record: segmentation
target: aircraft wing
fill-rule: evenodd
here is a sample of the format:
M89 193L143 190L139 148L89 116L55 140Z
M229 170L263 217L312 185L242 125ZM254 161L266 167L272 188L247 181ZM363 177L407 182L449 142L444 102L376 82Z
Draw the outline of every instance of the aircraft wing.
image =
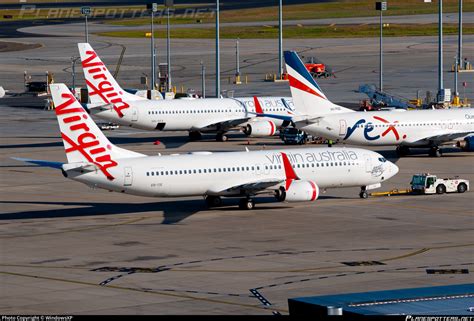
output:
M474 134L474 132L470 131L466 132L457 132L445 134L436 135L424 138L414 143L423 142L433 142L439 144L456 140L461 139L467 136Z
M226 130L234 128L239 125L243 124L249 121L252 117L243 117L245 118L234 119L224 120L219 122L209 123L204 123L193 127L194 130L200 130L214 128L216 127L223 130Z
M209 191L212 194L216 194L216 195L220 194L231 193L240 191L243 194L253 194L267 189L271 187L276 187L276 186L285 182L285 179L263 179L259 180L255 180L248 182L232 186L221 186Z

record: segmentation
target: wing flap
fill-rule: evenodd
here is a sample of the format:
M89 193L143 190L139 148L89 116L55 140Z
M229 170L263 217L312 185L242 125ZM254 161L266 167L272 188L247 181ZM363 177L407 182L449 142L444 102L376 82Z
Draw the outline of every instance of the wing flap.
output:
M208 191L208 194L216 195L237 192L246 192L253 193L265 190L272 187L275 187L285 182L285 180L279 179L264 179L260 180L257 180L236 185L232 186L228 186L226 187L222 186L214 188Z

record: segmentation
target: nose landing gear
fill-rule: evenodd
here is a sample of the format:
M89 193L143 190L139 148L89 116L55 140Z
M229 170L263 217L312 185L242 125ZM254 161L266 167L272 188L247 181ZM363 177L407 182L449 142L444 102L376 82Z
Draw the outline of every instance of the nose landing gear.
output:
M369 195L368 194L367 189L366 191L366 186L362 186L361 189L360 194L359 192L359 197L363 199L367 199Z

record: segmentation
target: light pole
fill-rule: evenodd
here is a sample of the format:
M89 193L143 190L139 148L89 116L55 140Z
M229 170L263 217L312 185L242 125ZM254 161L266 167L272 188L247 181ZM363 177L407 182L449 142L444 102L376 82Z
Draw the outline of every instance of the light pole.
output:
M147 5L150 10L151 8L151 84L150 89L153 90L155 89L156 80L155 79L156 75L155 56L156 55L154 41L154 13L158 11L158 7L157 3L152 3L151 5Z
M202 88L201 90L202 94L202 98L206 98L206 89L205 78L205 74L206 70L204 65L203 62L203 61L200 62L201 68L201 74Z
M221 89L220 88L220 44L219 23L219 10L220 4L219 0L216 0L216 52L216 97L219 98L220 96Z
M458 64L460 67L462 60L462 9L463 5L462 0L459 0L459 5L458 12L459 10L458 21Z
M240 76L240 67L239 58L240 54L239 49L239 38L237 38L236 43L236 76Z
M439 0L439 31L438 38L439 42L438 47L438 95L440 95L444 87L443 82L443 26L442 9L443 1Z
M167 84L167 91L170 92L171 90L171 73L170 52L170 16L169 11L171 6L172 8L173 4L173 0L165 0L165 4L167 11L167 67L168 71Z
M81 13L85 18L85 39L86 43L89 43L88 38L88 17L91 13L91 8L89 7L81 7Z
M279 78L282 79L283 75L283 66L282 41L283 36L282 35L282 27L283 29L282 20L282 0L279 0Z
M379 89L382 93L383 91L383 11L387 10L387 2L383 1L385 2L376 2L376 10L380 10L380 39L379 58Z
M454 91L453 104L455 105L459 105L459 101L458 84L458 65L459 63L458 56L454 57L454 58L456 61L454 67Z
M75 69L75 65L76 61L81 57L73 57L75 56L71 57L72 71L72 90L75 95L75 75L76 77Z

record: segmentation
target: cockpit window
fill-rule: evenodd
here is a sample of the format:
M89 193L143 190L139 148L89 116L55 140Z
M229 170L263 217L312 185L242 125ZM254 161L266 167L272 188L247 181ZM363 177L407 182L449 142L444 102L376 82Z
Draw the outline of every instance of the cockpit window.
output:
M383 163L387 161L386 160L384 157L381 157L377 159L379 160L379 161Z

